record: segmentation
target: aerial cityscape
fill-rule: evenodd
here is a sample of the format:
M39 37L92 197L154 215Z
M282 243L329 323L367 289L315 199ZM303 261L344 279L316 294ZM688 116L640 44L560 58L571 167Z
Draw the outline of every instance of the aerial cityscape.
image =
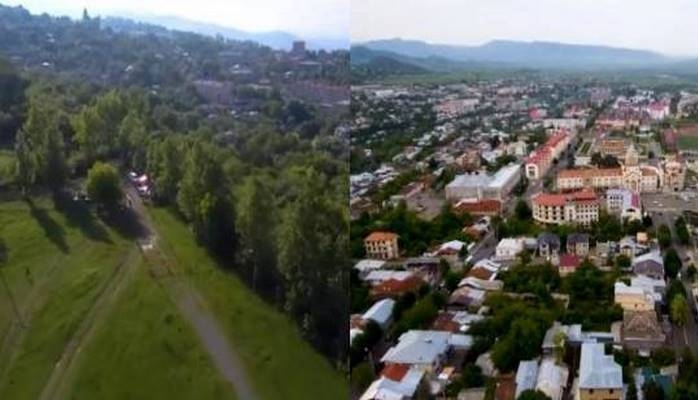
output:
M385 26L378 23L394 2L376 3L355 0L351 54L350 197L352 270L350 284L350 356L352 397L363 400L392 399L698 399L698 324L695 239L698 227L698 90L695 58L667 56L658 51L623 48L614 43L625 38L610 33L607 42L596 44L598 35L579 45L557 39L569 34L553 22L545 26L548 36L532 40L494 36L483 44L469 44L468 37L488 34L488 22L494 35L522 35L529 31L519 23L537 18L508 1L463 5L420 5L397 12L406 24ZM598 31L604 33L604 6L543 2L537 10L541 19L575 8L600 13ZM461 9L482 11L482 21L458 24L455 17ZM440 14L439 23L419 20L420 11ZM646 4L641 1L628 18L645 18ZM582 22L569 21L569 31L580 33ZM626 36L642 35L628 22ZM443 44L426 38L438 34L445 36ZM669 9L685 7L686 3L670 1Z

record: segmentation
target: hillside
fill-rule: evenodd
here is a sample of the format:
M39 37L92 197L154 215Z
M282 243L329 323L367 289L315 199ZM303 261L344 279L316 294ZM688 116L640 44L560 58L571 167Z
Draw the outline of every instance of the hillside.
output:
M397 39L387 39L355 44L373 50L395 53L401 56L417 58L439 57L458 62L496 63L513 67L558 68L608 68L661 66L677 61L669 57L651 51L603 46L570 44L538 41L530 42L499 40L491 41L479 46L468 46L433 44L421 41Z

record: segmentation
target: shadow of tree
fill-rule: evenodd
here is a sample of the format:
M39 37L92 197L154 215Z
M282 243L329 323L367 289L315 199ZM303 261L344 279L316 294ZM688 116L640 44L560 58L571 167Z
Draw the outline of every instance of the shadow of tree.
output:
M96 217L90 209L89 205L81 201L75 201L68 196L64 195L59 197L54 198L54 203L56 210L63 214L69 226L78 228L87 237L93 240L108 243L112 243L109 233Z
M43 230L47 238L59 248L64 253L69 253L70 249L65 239L65 232L62 226L55 221L48 213L45 209L37 207L36 206L31 199L27 199L27 203L30 209L30 214L39 224Z
M100 219L111 228L124 238L132 240L145 238L150 235L150 231L146 225L141 220L140 216L131 208L125 208L121 209L100 212Z

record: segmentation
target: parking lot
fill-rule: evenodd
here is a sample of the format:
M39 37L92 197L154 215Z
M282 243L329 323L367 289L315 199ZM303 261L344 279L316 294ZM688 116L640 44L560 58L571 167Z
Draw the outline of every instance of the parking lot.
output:
M698 212L698 195L694 192L678 192L674 193L648 193L642 194L642 202L646 211L651 212L672 212L677 211L690 210Z

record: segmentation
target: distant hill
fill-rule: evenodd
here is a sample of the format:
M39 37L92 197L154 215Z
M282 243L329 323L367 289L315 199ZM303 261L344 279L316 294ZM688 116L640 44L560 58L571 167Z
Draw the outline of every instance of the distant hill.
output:
M308 48L317 50L321 49L330 50L348 48L350 43L346 39L324 38L306 38L282 31L256 32L249 32L237 29L204 22L196 21L174 16L166 16L135 14L125 14L118 16L105 18L104 22L108 25L125 18L140 22L161 26L170 29L197 33L210 36L220 35L228 39L257 42L275 49L289 50L294 40L305 40Z
M583 45L536 41L528 42L497 40L486 43L480 46L467 46L432 44L421 41L397 39L387 39L355 44L372 50L381 51L418 59L441 58L457 62L495 64L502 66L544 68L616 68L662 66L675 62L673 58L651 51L591 45Z
M377 51L371 50L365 47L359 46L353 46L350 52L350 58L353 68L361 70L374 75L392 75L419 74L429 73L428 69L419 66L409 60L408 57L403 57L394 53Z

